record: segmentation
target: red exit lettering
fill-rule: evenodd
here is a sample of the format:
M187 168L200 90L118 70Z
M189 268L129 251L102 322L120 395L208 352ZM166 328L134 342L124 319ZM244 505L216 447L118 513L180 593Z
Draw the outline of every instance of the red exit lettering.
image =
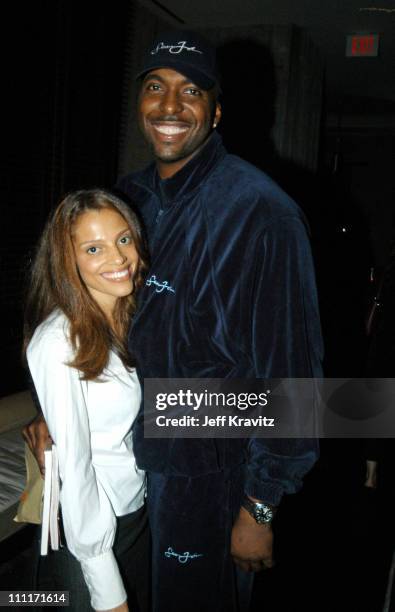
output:
M347 37L347 44L346 55L353 57L370 56L377 56L378 52L378 35L374 34L367 34L365 35L351 35Z
M353 37L352 44L352 55L364 55L372 52L374 48L374 37L371 35L367 36Z

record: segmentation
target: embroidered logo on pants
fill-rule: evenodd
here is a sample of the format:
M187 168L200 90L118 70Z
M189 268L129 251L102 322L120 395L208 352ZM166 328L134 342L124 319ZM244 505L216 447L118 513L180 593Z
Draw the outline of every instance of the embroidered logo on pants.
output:
M172 548L168 547L167 551L165 551L164 555L168 558L175 557L179 562L180 563L184 564L191 560L198 558L203 556L203 554L193 553L187 552L189 551L182 553L178 553L174 552Z

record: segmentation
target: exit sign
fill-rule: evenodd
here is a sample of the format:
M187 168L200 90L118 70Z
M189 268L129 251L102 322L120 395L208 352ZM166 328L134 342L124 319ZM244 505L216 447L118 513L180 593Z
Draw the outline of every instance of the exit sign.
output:
M346 52L346 57L374 57L378 56L379 34L356 34L354 35L347 35Z

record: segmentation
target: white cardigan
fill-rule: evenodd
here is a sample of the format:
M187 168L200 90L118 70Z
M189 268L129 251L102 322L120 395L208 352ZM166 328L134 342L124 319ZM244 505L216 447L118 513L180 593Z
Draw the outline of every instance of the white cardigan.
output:
M72 358L73 354L67 335L68 321L62 313L55 311L36 330L27 350L27 358L34 383L49 430L58 450L61 485L60 497L65 534L69 550L80 562L91 597L91 604L94 609L106 609L115 607L125 601L126 593L112 549L116 527L116 518L136 510L143 505L145 493L145 474L136 467L132 444L131 428L139 409L141 398L141 390L135 370L128 372L117 355L111 352L108 366L101 378L104 382L81 380L78 370L66 365Z

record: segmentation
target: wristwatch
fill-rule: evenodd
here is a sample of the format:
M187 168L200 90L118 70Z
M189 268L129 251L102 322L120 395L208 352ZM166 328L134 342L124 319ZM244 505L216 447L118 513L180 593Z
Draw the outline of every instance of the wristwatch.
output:
M255 502L251 501L247 496L243 499L242 507L245 508L258 524L270 524L274 517L276 509L275 507L268 504Z

